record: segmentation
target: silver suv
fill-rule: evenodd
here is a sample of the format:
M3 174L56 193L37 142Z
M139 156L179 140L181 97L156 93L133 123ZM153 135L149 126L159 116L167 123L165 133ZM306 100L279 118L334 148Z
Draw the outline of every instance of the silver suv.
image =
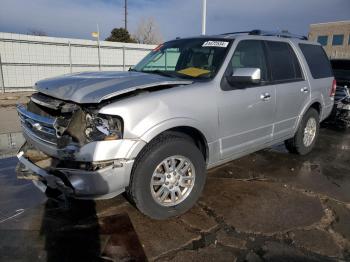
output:
M283 141L290 152L305 155L314 147L319 130L319 125L331 112L334 102L335 83L329 61L321 46L306 39L288 34L276 34L255 30L250 32L198 37L173 40L158 46L137 65L127 72L85 72L39 81L35 87L37 91L27 105L18 105L18 111L27 143L18 152L19 164L17 168L19 177L31 178L38 187L50 194L61 192L68 196L83 199L102 199L111 198L126 191L131 200L141 212L153 218L162 219L183 213L193 206L201 194L206 178L206 170Z

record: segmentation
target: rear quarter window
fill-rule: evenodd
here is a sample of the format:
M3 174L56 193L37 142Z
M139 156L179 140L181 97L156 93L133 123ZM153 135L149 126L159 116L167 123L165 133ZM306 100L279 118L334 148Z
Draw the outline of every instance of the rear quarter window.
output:
M322 47L318 45L306 44L299 44L299 46L305 58L313 78L316 79L324 78L333 77L333 74L330 62L325 52Z

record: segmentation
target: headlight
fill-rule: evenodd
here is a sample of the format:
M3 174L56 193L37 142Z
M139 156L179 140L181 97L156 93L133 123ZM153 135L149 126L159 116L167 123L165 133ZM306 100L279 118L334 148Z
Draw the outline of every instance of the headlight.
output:
M104 115L99 114L99 115L86 114L86 127L85 134L88 140L91 141L115 140L122 138L122 133L123 123L121 118L116 116Z

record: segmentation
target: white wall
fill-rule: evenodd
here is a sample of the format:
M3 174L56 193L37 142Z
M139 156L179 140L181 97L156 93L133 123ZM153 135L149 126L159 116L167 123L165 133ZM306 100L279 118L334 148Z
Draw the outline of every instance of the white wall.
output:
M36 81L46 78L60 75L72 72L91 71L98 71L98 50L96 41L91 40L60 38L36 36L6 33L0 33L0 56L1 60L0 69L0 74L2 70L2 80L0 76L0 89L5 88L6 92L25 90L30 90ZM124 70L123 63L126 70L137 63L156 46L150 45L121 43L101 41L101 71L113 70L120 71ZM125 61L122 60L125 55Z

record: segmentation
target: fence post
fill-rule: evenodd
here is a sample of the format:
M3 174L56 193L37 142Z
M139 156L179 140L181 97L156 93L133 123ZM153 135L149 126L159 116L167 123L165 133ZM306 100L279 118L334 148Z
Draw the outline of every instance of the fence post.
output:
M4 83L3 70L2 66L1 53L0 54L0 86L3 94L4 92L5 94L5 87Z
M125 47L124 45L122 49L123 53L123 71L127 70L126 69L126 60L125 62L126 58L126 53L125 55L126 52Z
M101 71L101 55L100 51L101 47L100 46L100 42L98 38L98 61L99 71Z
M72 56L71 47L71 43L69 40L68 44L69 50L69 61L70 69L70 73L72 73Z

